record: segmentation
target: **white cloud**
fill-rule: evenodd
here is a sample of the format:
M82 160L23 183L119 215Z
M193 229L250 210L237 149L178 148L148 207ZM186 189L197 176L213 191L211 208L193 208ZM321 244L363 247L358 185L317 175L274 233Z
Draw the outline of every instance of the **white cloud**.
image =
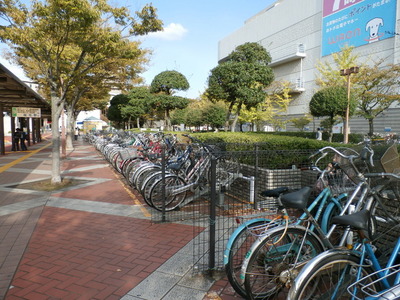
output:
M180 24L172 23L168 25L162 30L163 31L149 33L148 36L151 37L158 38L166 40L178 40L182 39L184 35L189 31Z

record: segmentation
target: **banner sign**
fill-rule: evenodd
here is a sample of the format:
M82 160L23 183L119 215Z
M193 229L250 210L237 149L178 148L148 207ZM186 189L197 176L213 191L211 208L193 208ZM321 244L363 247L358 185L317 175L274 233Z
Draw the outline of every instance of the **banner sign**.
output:
M397 0L324 0L323 5L322 44L321 42L321 55L324 56L340 51L343 46L347 45L356 47L376 42L393 37L399 33L395 33L396 23L396 18Z
M12 117L21 117L40 118L41 116L41 110L40 108L22 107L12 107Z

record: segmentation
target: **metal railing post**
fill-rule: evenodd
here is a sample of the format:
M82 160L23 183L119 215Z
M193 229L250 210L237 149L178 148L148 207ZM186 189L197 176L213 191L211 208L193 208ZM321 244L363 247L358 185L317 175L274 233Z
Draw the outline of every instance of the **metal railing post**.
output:
M257 209L258 205L257 200L258 200L256 196L258 192L258 183L259 179L257 175L258 174L259 164L259 145L256 143L254 147L255 166L254 167L254 203L253 205L254 209Z
M215 258L216 226L216 203L217 199L216 186L216 158L212 156L211 161L211 183L210 181L211 188L210 215L209 220L210 224L209 235L209 270L215 270Z
M161 170L162 180L162 222L165 222L166 220L166 196L166 183L165 179L166 173L166 168L165 149L166 149L165 145L162 146L161 155L161 162L162 166Z

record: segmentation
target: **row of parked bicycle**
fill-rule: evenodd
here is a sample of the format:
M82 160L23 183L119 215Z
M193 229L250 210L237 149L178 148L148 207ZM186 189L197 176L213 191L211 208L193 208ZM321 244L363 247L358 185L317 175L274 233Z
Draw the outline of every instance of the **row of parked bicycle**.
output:
M263 196L276 198L279 205L275 215L262 215L242 221L230 237L224 255L224 263L226 274L232 286L239 295L247 299L400 299L400 241L399 234L400 213L399 176L397 170L400 164L396 143L387 148L378 162L374 156L374 151L367 142L359 152L349 148L324 147L312 156L316 160L313 167L320 175L316 185L320 191L316 196L312 196L312 188L305 187L297 191L291 191L287 188L279 188L262 192ZM326 160L330 154L329 162L326 167ZM324 168L317 167L323 163Z
M389 146L377 163L370 145L366 143L360 151L347 148L324 147L312 157L318 158L312 168L321 172L316 185L320 190L316 197L309 186L293 192L286 188L279 188L262 192L262 196L276 199L280 207L272 219L268 214L249 219L244 217L237 220L243 220L230 237L224 255L224 264L228 279L237 293L247 299L400 299L400 241L398 237L400 218L399 170L400 163L396 145ZM174 135L158 133L148 134L134 134L121 132L113 135L91 135L87 138L126 179L132 187L139 191L148 205L160 211L169 211L188 204L201 194L207 192L210 175L211 160L215 159L218 165L216 179L222 186L231 184L239 174L239 163L231 157L224 156L222 152L191 137L186 137L193 143L182 149ZM329 164L320 170L319 165L324 163L330 154Z
M171 211L184 206L209 191L208 184L211 175L210 168L212 159L215 159L218 165L216 175L219 184L226 186L232 183L239 171L239 164L231 159L226 159L215 146L208 145L188 135L184 135L191 143L184 147L177 139L176 135L159 132L153 133L132 133L122 131L111 134L92 134L87 138L104 156L114 167L117 171L124 175L128 183L142 195L145 202L150 206L160 211Z

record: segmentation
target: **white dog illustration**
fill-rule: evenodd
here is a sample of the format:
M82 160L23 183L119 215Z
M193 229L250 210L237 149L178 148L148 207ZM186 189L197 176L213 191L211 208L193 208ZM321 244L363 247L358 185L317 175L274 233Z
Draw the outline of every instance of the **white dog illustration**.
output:
M367 22L365 31L369 31L369 39L367 40L369 43L373 43L374 42L379 41L379 39L382 35L383 34L379 35L379 28L384 25L383 19L381 18L374 18Z

